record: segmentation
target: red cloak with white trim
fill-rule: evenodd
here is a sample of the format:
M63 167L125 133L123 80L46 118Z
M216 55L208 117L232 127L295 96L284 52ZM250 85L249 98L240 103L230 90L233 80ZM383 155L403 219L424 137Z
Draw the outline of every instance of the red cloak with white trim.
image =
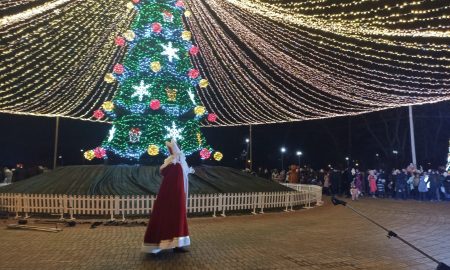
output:
M171 249L177 247L181 247L190 245L186 211L186 197L184 183L183 170L180 163L174 163L170 162L160 170L163 178L157 198L154 205L144 239L143 252L152 253L156 253L164 249Z

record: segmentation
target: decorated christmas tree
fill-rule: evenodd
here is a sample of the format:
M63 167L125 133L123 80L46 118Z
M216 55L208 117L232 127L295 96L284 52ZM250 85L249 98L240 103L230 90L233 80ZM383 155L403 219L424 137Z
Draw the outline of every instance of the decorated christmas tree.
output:
M187 156L199 151L201 159L213 157L217 160L222 159L222 153L216 152L212 155L213 150L206 144L205 139L200 130L200 122L206 117L208 121L213 122L217 119L214 113L208 114L198 98L196 91L208 86L208 81L201 78L198 70L193 67L190 57L197 57L199 53L199 48L193 44L191 32L185 29L183 20L188 18L191 14L182 0L134 0L127 5L136 10L136 15L130 29L118 35L113 42L118 46L126 46L126 53L123 61L112 64L111 69L104 78L107 83L118 84L118 89L113 100L104 102L101 108L95 111L93 116L99 120L107 116L114 121L107 137L100 147L85 152L85 157L90 160L94 158L104 158L111 153L124 158L136 160L146 155L155 156L168 154L164 143L175 138Z

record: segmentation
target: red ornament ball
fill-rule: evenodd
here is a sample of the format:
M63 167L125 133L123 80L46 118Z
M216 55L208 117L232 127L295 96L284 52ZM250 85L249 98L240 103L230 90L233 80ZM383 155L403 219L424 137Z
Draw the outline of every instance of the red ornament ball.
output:
M130 132L134 134L139 134L140 133L140 129L138 128L132 128L131 127Z
M102 110L98 109L99 110L95 110L93 114L94 117L99 120L99 119L103 118L105 114L104 113Z
M156 100L151 100L150 104L150 108L153 110L157 110L159 109L161 105L159 100L155 99Z
M190 71L189 69L188 76L193 79L194 79L198 77L199 75L199 71L196 69L191 69Z
M200 155L201 159L206 159L210 158L211 154L211 153L207 148L203 148L200 152Z
M121 64L116 64L113 69L113 72L120 75L121 74L123 74L124 70L124 66Z
M152 26L152 31L156 33L160 33L162 31L162 27L161 24L156 22L157 23L153 23Z
M210 113L209 115L208 113L207 120L210 122L216 122L217 118L217 115L214 113Z
M94 152L95 157L98 158L102 158L106 156L106 151L105 149L101 147L98 147L93 150Z
M115 38L115 42L117 46L124 46L126 43L125 39L122 37L119 36Z
M180 0L178 0L175 5L177 7L182 7L183 9L184 5L184 2Z
M139 0L133 0L131 1L135 4L137 4L141 1Z
M199 50L199 49L198 47L194 45L194 46L191 47L189 51L190 54L194 56L198 54Z

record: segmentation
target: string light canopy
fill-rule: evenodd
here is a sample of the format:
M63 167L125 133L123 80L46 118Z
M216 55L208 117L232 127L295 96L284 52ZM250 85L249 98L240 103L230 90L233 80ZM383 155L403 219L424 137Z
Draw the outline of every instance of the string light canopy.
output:
M446 1L430 0L401 1L397 0L308 0L304 1L260 0L206 0L185 2L185 25L193 32L184 33L182 38L192 38L194 45L193 51L200 49L202 53L192 59L196 71L188 75L208 79L195 90L206 111L213 112L212 121L204 121L204 126L222 126L260 124L316 119L358 114L402 106L437 102L450 99L450 28L448 23L450 6ZM0 112L54 116L58 115L86 120L109 121L107 117L97 120L91 116L106 100L112 100L117 91L116 83L107 83L103 78L115 79L117 74L106 74L105 70L116 70L115 65L123 60L126 46L117 46L121 41L111 42L111 38L130 29L129 25L136 13L132 1L47 1L18 0L2 2L2 10L24 10L17 14L13 12L0 22L0 33L6 42L1 49L5 64L1 66ZM175 62L177 54L168 42L160 46ZM149 25L149 31L161 32L161 24ZM161 68L160 63L152 62L150 66L155 73ZM167 97L177 96L173 89L167 89ZM156 108L161 105L154 102L150 106ZM191 97L195 96L192 91L187 93Z

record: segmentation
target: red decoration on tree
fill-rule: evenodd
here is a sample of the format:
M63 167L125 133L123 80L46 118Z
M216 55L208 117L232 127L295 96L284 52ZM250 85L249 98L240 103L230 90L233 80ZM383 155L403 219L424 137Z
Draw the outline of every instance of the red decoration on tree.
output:
M172 13L171 13L168 11L163 11L163 18L165 22L173 22L173 17Z
M130 132L134 134L139 134L140 133L140 129L138 128L132 128L131 127Z
M152 31L156 33L160 33L162 31L162 27L161 24L156 22L157 23L153 23L152 26Z
M150 108L153 110L158 110L160 108L160 104L161 105L159 100L155 99L156 100L151 100L150 104Z
M131 1L135 4L137 4L141 1L139 0L133 0Z
M207 159L211 156L211 152L206 148L204 148L200 151L200 155L201 159Z
M106 156L106 151L105 149L101 147L98 147L93 150L94 152L95 157L98 158L104 158L102 157Z
M191 69L190 71L189 69L188 76L193 79L194 79L198 77L199 75L199 71L196 69Z
M116 64L113 69L113 72L120 75L121 74L123 74L124 70L124 66L121 64Z
M102 110L98 109L99 110L95 110L93 114L94 117L99 120L99 119L103 118L105 114L104 113Z
M216 122L217 118L217 115L215 113L212 113L208 114L207 120L210 122Z
M117 46L124 46L126 43L125 39L122 37L119 36L115 38L115 42Z
M177 7L182 7L183 9L184 5L184 2L180 0L178 0L175 5Z
M199 50L200 49L196 46L192 46L189 51L190 54L194 56L198 54Z

